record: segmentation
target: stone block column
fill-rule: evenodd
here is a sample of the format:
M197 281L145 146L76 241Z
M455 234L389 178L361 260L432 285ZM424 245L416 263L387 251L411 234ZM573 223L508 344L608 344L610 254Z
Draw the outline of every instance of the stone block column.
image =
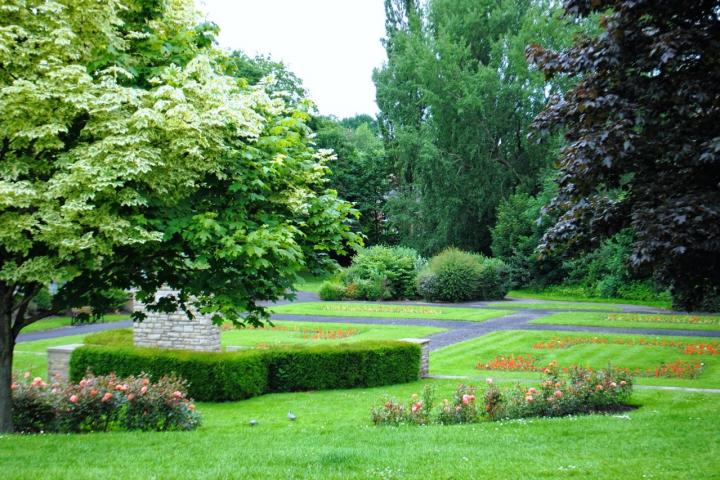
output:
M170 349L178 349L202 351L221 351L220 336L220 328L212 323L211 319L212 315L204 315L194 312L194 318L190 320L184 311L177 311L170 314L146 311L145 305L136 300L133 305L134 311L139 311L146 314L146 318L141 322L134 322L134 345L141 347L150 347ZM161 289L156 294L156 299L177 293L168 289Z
M419 369L419 377L422 378L427 377L429 373L429 354L430 340L426 338L404 338L399 340L402 341L412 343L420 345L421 349L421 363Z
M81 344L70 344L61 346L47 348L48 368L48 378L51 383L56 377L64 381L69 380L69 364L72 353L75 349L84 346Z

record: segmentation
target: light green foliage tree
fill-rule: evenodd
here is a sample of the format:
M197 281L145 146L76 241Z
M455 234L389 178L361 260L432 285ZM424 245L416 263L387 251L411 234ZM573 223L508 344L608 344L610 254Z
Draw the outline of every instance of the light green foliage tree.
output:
M217 312L216 320L259 323L266 313L255 301L276 299L289 293L297 272L309 265L322 265L328 254L358 240L344 223L353 210L326 187L328 153L312 148L306 107L267 93L264 83L249 88L245 82L223 73L224 56L211 49L213 27L199 23L191 1L6 0L0 6L0 432L12 430L10 386L14 343L22 328L52 311L28 311L33 297L51 280L63 284L54 301L54 308L89 304L101 313L109 288L136 288L140 297L150 299L163 283L180 291L179 296L153 305L161 310L192 305L203 312Z
M546 91L542 76L528 68L524 56L525 46L540 39L552 45L567 44L573 32L559 21L552 2L541 0L432 0L423 7L414 0L386 0L386 38L387 64L375 72L380 124L394 172L396 194L388 203L388 215L400 232L401 242L417 248L424 254L434 253L449 245L475 251L490 251L490 231L499 201L518 190L533 194L539 187L538 174L551 164L553 148L552 144L538 145L528 140L529 124L545 103L546 94L561 89L561 82L552 83Z

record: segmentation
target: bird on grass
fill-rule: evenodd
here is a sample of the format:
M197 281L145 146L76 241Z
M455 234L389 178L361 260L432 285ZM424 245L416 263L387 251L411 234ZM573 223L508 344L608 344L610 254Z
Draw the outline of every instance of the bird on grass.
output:
M291 421L295 421L297 417L295 417L297 416L290 411L289 411L287 415L288 419Z
M249 423L250 426L253 427L257 425L257 420L253 419L251 419Z

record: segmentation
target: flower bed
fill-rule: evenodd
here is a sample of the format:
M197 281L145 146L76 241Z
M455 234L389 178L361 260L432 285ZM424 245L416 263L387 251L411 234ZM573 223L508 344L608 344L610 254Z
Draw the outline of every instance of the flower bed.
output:
M39 377L30 380L30 374L25 374L22 379L14 378L12 383L13 405L13 422L16 431L26 433L51 432L87 432L117 430L165 431L170 430L194 430L200 423L200 416L191 400L187 398L185 382L173 377L163 377L154 383L145 375L119 378L113 375L103 376L87 376L75 384L57 381L51 384L46 383Z
M683 378L692 379L696 378L704 371L704 363L676 360L648 368L611 367L613 371L626 373L634 376L649 377ZM567 374L571 369L579 368L575 365L562 367L558 367L555 359L546 365L538 365L536 359L530 355L512 355L498 356L487 362L478 362L475 367L480 370L517 371L542 372L546 373L556 367ZM589 371L594 371L589 367L584 367Z
M499 389L490 378L483 393L477 395L475 386L459 385L451 399L445 399L436 407L434 390L427 385L421 397L414 395L406 404L385 397L371 411L371 420L376 425L416 424L414 425L475 423L484 419L497 420L536 417L553 417L584 413L598 413L624 410L628 408L627 403L632 393L632 378L625 372L609 369L598 371L575 367L565 373L557 368L548 369L548 378L537 387L527 387L517 384L509 389Z

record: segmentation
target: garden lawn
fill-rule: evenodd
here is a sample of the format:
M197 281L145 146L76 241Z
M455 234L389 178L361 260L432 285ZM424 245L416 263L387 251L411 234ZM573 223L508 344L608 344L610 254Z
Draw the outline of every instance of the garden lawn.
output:
M38 376L43 378L47 378L47 358L46 351L48 347L80 343L83 343L85 335L76 335L44 340L40 340L29 342L23 342L16 344L14 351L13 364L13 370L19 373L26 372L30 372L33 377Z
M368 317L391 318L453 320L481 322L490 319L514 313L513 311L488 309L428 306L422 305L403 305L379 303L318 302L303 302L272 307L272 313L279 314L310 315L340 317Z
M495 478L531 479L568 477L601 479L636 478L672 479L716 477L720 445L720 418L717 414L720 399L719 395L648 391L635 392L631 401L642 408L622 415L597 415L451 426L427 426L376 427L371 425L369 410L386 392L403 400L423 389L419 383L367 389L266 395L241 402L197 405L205 423L195 432L152 433L124 432L75 435L29 435L0 437L0 462L3 480L47 478L76 480L104 478L262 479L277 478L340 479L462 479ZM431 381L438 388L438 399L448 397L457 382ZM287 420L288 410L298 415L295 423ZM257 419L257 427L249 427L249 419Z
M638 314L624 313L616 314L594 313L571 313L557 313L530 321L533 324L572 325L627 328L681 329L686 330L720 330L720 316L677 315L661 314Z
M687 355L683 353L684 348L678 347L639 345L640 340L649 343L656 340L662 342L684 342L690 345L713 344L717 347L720 342L718 338L618 335L571 332L532 331L500 331L430 352L430 373L434 375L457 375L483 379L487 377L498 378L541 378L544 374L525 370L515 371L476 369L479 362L484 365L501 356L531 356L535 358L535 365L544 367L555 359L560 367L587 366L596 369L607 367L610 363L613 367L651 369L679 360L693 365L704 363L703 370L696 379L637 376L636 383L647 385L662 385L707 388L720 388L720 354ZM588 339L607 339L609 343L588 343L571 345L563 348L533 348L541 342L546 345L549 341L561 339ZM615 341L634 341L634 345L616 344Z
M660 298L655 300L639 300L623 298L619 297L615 298L596 297L583 294L581 288L565 287L560 286L558 287L551 287L541 290L526 289L512 290L508 292L507 297L511 298L534 299L556 301L607 303L648 306L656 308L670 309L673 306L669 295L660 295Z
M487 305L490 307L500 308L519 309L557 310L590 310L613 311L622 311L621 307L612 305L585 303L558 303L526 302L513 302L511 303L506 301L504 302L494 302Z
M42 331L71 326L71 317L66 316L62 317L50 317L33 323L22 329L21 333L27 333L31 332ZM113 314L111 315L106 315L97 322L100 323L106 323L124 321L130 320L130 316L126 314Z
M223 332L220 340L224 346L231 345L253 346L262 345L322 345L377 340L395 340L403 338L421 338L446 331L445 329L430 327L398 326L370 325L333 323L294 322L274 321L275 327L234 329Z

